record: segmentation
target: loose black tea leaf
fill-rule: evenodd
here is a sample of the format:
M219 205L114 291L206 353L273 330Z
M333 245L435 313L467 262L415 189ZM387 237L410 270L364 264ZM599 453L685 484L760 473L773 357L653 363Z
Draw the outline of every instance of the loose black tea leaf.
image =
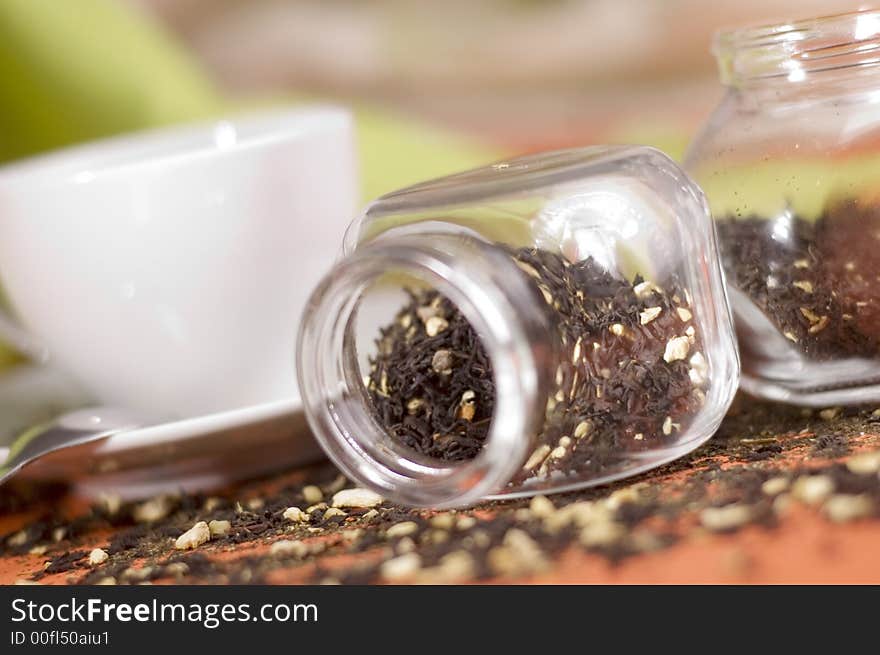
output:
M852 201L831 207L813 223L795 215L774 221L755 216L719 221L717 227L722 246L724 262L731 283L748 297L804 356L817 362L847 357L875 358L880 352L880 305L877 301L880 281L880 213L875 209L861 207Z
M422 454L441 459L455 461L473 458L480 450L485 440L494 405L494 386L489 358L471 326L452 303L435 291L409 291L410 300L391 325L383 329L378 345L379 355L371 362L370 389L374 404L384 425L405 445Z
M705 400L708 367L688 299L675 280L666 280L664 287L638 277L631 282L611 275L590 258L573 264L559 254L533 248L508 250L550 316L553 334L548 336L558 351L543 426L516 482L535 477L600 470L628 455L674 442ZM409 301L377 339L377 354L370 362L368 389L377 418L393 438L420 454L444 460L462 461L477 456L487 437L496 399L491 363L476 332L452 302L434 290L409 291Z

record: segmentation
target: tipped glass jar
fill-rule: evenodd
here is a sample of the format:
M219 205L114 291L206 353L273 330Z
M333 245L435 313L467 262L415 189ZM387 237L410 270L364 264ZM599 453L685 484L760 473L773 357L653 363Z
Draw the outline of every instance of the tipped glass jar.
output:
M707 206L701 192L673 162L656 150L640 147L595 147L519 158L398 191L376 200L348 230L342 259L315 290L298 338L298 376L310 425L327 453L349 477L400 503L434 507L462 506L484 498L570 490L642 472L693 450L714 433L737 389L739 364Z
M721 32L713 45L727 94L688 153L685 167L706 192L717 229L743 360L743 388L762 397L815 406L880 401L880 55L880 12L868 11L775 25Z

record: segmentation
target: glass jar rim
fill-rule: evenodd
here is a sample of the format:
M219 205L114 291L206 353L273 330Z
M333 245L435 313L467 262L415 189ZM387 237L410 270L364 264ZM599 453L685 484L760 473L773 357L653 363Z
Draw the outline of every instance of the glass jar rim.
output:
M480 241L440 234L382 237L363 246L341 261L314 291L299 332L297 351L297 372L307 417L319 444L339 468L356 483L378 490L384 497L403 504L439 508L466 506L497 491L509 481L522 462L546 394L541 381L541 354L532 350L532 331L550 329L539 320L544 315L514 301L528 293L512 262L479 256ZM351 326L364 289L390 271L410 274L426 281L454 302L480 333L492 362L496 393L496 404L484 449L473 460L457 463L435 462L383 443L387 434L355 394L360 379L354 375ZM498 285L501 279L515 284L514 295Z
M719 30L713 37L712 51L718 62L722 83L734 85L757 80L785 80L793 82L804 81L810 73L870 68L880 64L880 9L864 9L856 11L812 18Z

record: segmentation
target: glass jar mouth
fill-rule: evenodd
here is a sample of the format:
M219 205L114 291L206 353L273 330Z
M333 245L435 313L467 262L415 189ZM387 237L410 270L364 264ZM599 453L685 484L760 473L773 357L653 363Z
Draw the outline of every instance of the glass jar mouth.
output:
M475 239L442 235L420 234L381 238L362 246L341 262L313 293L298 336L297 374L307 417L317 440L334 463L356 483L376 490L386 498L407 505L441 508L469 505L502 488L512 478L525 456L543 404L538 401L545 393L541 355L530 347L535 341L534 330L547 329L539 315L523 314L524 307L515 302L517 289L502 288L498 280L517 280L513 263L493 260ZM365 289L390 271L411 275L431 285L455 304L481 337L492 365L496 396L494 410L485 445L474 459L449 463L421 456L393 440L374 415L360 373L355 335L357 314Z
M810 74L828 71L869 68L880 64L880 10L869 9L821 17L719 31L714 35L712 51L717 60L722 82L727 85L735 86L749 82L780 79L795 82L804 81Z

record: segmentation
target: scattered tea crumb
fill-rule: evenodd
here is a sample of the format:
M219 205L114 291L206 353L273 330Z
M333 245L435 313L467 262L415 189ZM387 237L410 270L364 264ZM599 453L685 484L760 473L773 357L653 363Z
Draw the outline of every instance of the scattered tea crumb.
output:
M386 561L380 566L379 573L384 580L395 582L401 581L414 577L421 567L421 559L419 555L415 553L407 553Z
M383 502L383 498L378 494L370 490L361 488L342 489L335 493L332 499L332 506L342 508L371 508L379 505Z
M301 510L299 507L291 506L284 510L282 515L284 519L294 522L309 522L309 515Z
M531 499L529 507L531 514L538 518L545 518L551 515L555 512L555 507L551 501L546 496L538 495Z
M194 549L209 541L211 537L209 526L205 521L199 521L191 528L179 536L175 543L175 548L181 550Z
M210 497L205 500L203 506L204 512L213 512L218 509L224 505L223 499L218 497Z
M858 495L850 494L836 494L827 499L824 504L823 509L828 517L833 521L838 522L845 522L868 517L872 515L874 511L874 505L870 497L862 494Z
M89 564L93 566L98 565L103 563L109 559L108 553L104 550L100 548L95 548L90 552L89 557Z
M880 472L880 450L871 452L861 453L852 457L845 463L848 470L856 474L863 475L868 475Z
M121 498L118 494L112 494L102 493L99 498L99 505L108 516L115 516L119 512L123 502Z
M302 488L302 494L305 501L310 505L316 504L322 501L324 497L322 490L317 485L308 485Z
M143 523L150 523L159 521L165 518L170 513L173 508L173 503L172 499L166 496L158 496L135 506L132 511L132 515L135 521Z
M786 477L778 476L767 480L762 484L761 489L763 493L769 496L775 496L785 491L789 488L789 481Z
M834 482L830 477L823 475L806 475L798 478L794 483L792 487L792 493L794 497L803 502L810 505L815 505L820 503L833 493L834 489Z
M347 516L346 512L336 507L330 507L324 512L322 517L324 521L334 518L343 518Z
M431 517L429 522L433 527L445 530L450 530L454 528L456 520L455 515L450 513L440 513Z
M454 584L464 582L472 578L477 570L473 556L465 551L453 551L442 557L436 566L423 569L419 572L417 580L421 583L428 584Z
M265 505L265 501L261 498L253 498L248 500L246 505L248 509L254 512L260 511Z
M721 532L733 530L743 526L751 520L752 516L752 509L746 505L732 504L721 507L710 507L703 510L700 514L700 520L703 526L709 530L717 532Z
M303 558L310 552L308 546L301 541L295 540L280 540L272 544L269 550L270 554L274 556Z
M227 535L231 529L231 522L227 520L211 520L208 524L209 530L211 537L218 537Z
M386 531L386 536L389 538L394 538L414 534L418 529L418 524L412 521L404 521L391 526Z
M608 546L620 540L626 533L624 526L612 520L598 520L589 523L582 528L579 535L579 540L582 545L590 548L604 546Z
M7 538L6 542L8 546L13 547L18 547L22 546L27 543L28 539L28 534L26 530L22 530L18 532Z

